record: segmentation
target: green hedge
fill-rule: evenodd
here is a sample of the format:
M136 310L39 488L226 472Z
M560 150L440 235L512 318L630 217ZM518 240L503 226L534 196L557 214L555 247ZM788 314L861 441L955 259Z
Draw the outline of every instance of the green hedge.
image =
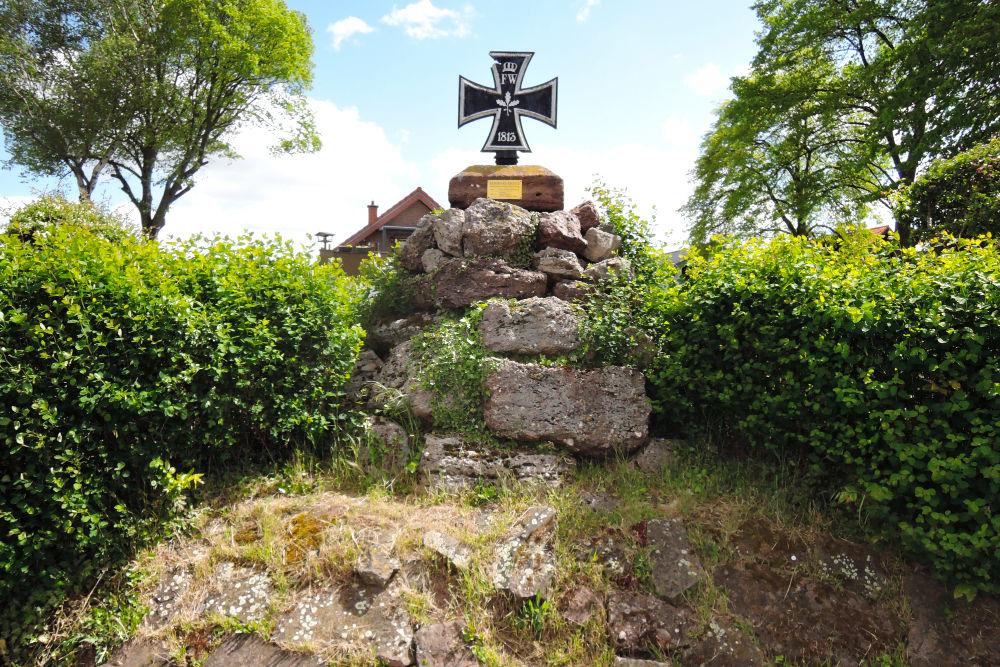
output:
M234 460L279 456L294 446L329 446L340 419L342 391L363 335L356 323L356 298L338 266L316 267L310 257L278 241L250 239L199 241L163 246L126 236L113 242L78 225L53 226L27 243L15 234L0 235L0 596L0 617L0 636L12 637L96 570L122 556L148 535L153 522L170 515L193 476L175 473L174 468L203 470Z
M729 243L710 251L692 252L683 284L650 292L648 306L662 325L662 352L649 376L659 418L676 425L714 425L744 438L752 445L780 455L809 455L815 473L846 502L862 503L887 535L899 537L908 551L962 591L1000 589L1000 271L1000 253L991 242L950 242L921 251L902 249L889 240L838 247L781 236L769 242Z

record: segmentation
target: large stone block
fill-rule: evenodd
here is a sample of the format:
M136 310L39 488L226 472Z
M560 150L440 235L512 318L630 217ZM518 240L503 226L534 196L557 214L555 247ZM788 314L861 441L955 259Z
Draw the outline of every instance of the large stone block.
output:
M539 219L537 239L537 244L540 249L549 247L564 249L581 255L587 249L587 243L581 232L579 219L570 212L562 211L542 213Z
M435 247L436 242L434 235L433 224L435 216L428 214L421 218L415 230L400 247L399 256L401 265L408 270L414 272L423 272L422 256L426 250Z
M502 195L494 193L494 198L503 196L504 200L532 211L556 211L564 208L564 186L562 178L544 167L529 165L478 165L469 167L451 179L449 186L449 201L451 206L457 208L465 208L471 205L476 199L490 196L491 186L499 185L510 187L515 191L520 184L520 197L506 193Z
M512 256L520 252L532 250L533 239L536 229L536 224L529 212L523 208L504 202L484 198L476 200L465 212L462 233L463 252L466 257L479 256Z
M419 468L422 476L428 486L451 491L474 487L478 483L499 483L505 479L512 479L529 484L556 487L560 485L567 474L575 468L576 462L571 457L528 450L499 450L477 443L467 442L456 436L442 436L427 434Z
M570 211L573 214L577 217L580 223L581 233L585 234L589 229L601 225L601 220L600 215L594 202L590 201L586 201Z
M479 257L479 258L443 260L434 277L434 299L438 307L449 309L461 308L493 297L508 298L524 298L546 295L547 279L544 273L509 266L503 259Z
M480 328L485 346L492 351L501 353L530 355L539 354L559 354L575 350L580 346L579 319L573 309L567 302L555 297L534 297L511 303L507 301L492 301L483 312Z
M567 368L553 368L507 361L488 379L486 385L490 395L484 408L484 417L487 425L497 436L522 441L554 441L579 454L603 458L615 452L629 452L647 441L650 405L645 393L644 379L641 373L631 368L611 366L595 370L578 370Z
M465 215L462 209L451 209L433 217L433 232L438 248L449 255L456 256L461 256L463 252L462 244Z
M534 264L536 268L557 281L567 280L575 280L584 276L584 270L577 255L571 251L555 248L546 248L534 255Z

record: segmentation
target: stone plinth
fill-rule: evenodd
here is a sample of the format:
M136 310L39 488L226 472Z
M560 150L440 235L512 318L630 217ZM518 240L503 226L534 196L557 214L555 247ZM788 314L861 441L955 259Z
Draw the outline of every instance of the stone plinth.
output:
M563 210L564 200L563 179L544 167L528 165L478 165L469 167L451 179L449 186L449 203L454 208L466 209L478 198L485 197L517 205L531 211L546 212Z

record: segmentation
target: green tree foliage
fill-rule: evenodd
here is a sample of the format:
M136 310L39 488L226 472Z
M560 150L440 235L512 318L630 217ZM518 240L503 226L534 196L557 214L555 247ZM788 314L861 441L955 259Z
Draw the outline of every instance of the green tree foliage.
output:
M862 505L881 531L962 591L1000 589L1000 448L1000 251L995 245L971 241L933 246L929 252L900 248L896 243L868 238L838 247L783 235L767 242L728 243L709 251L692 251L683 283L650 292L648 308L660 324L661 353L649 376L657 416L675 428L705 427L733 434L756 448L782 456L805 457L823 488L838 492L841 501Z
M912 185L901 192L901 202L897 209L897 219L905 220L913 231L915 241L926 240L942 232L955 236L969 238L987 234L1000 238L1000 139L995 139L949 159L938 161Z
M35 239L56 233L66 227L84 231L109 241L116 242L136 238L137 230L126 220L88 201L76 203L67 201L61 194L46 194L16 211L7 224L5 233L17 235L22 242L33 243Z
M336 265L317 267L310 256L278 241L198 240L167 247L128 236L110 241L71 221L23 243L18 234L0 234L0 470L0 634L11 641L100 567L110 565L155 531L154 521L171 516L183 490L197 478L181 471L252 459L279 458L298 447L327 452L348 415L340 403L363 334L356 323L356 298L350 282Z
M852 130L813 92L805 92L802 79L808 77L810 84L832 78L832 63L821 59L815 66L825 71L761 72L732 80L735 98L723 104L711 132L705 138L693 173L697 188L682 210L693 222L690 232L692 242L704 245L716 234L749 235L783 233L807 236L833 231L847 220L863 217L865 207L855 197L870 187L864 170L845 153Z
M304 15L287 9L282 0L14 0L0 6L0 114L11 160L38 174L73 173L82 199L89 198L103 173L114 178L138 210L144 234L154 238L164 224L169 206L193 187L195 173L216 156L236 156L229 142L236 130L247 123L262 123L280 134L279 150L316 150L318 142L303 93L311 82L312 39Z
M1000 133L1000 5L983 0L761 0L754 6L763 24L750 81L777 79L783 84L758 102L737 83L734 87L737 108L744 103L763 112L768 132L783 139L796 137L795 128L781 128L788 119L809 120L803 131L810 141L790 143L811 147L812 165L831 178L820 178L811 195L814 212L823 213L830 201L829 182L847 183L852 199L860 205L876 201L892 209L892 194L900 185L911 183L933 159L967 149ZM751 205L747 214L736 205L730 209L720 208L716 212L738 222L722 222L739 232L757 231L762 218ZM758 181L763 177L752 168L756 161L735 158L728 164L722 160L728 182ZM764 176L771 190L782 192L788 169L766 170ZM689 212L704 212L712 202L710 187L700 184L703 194L688 204ZM768 147L779 159L765 160L764 164L800 164L787 156L801 158L802 148L788 152ZM713 134L730 132L731 124L725 106ZM760 133L737 134L736 152L750 150L747 140ZM897 229L904 245L911 243L907 220L899 220ZM708 136L706 148L725 141ZM709 179L718 171L699 167ZM708 166L721 160L702 157Z

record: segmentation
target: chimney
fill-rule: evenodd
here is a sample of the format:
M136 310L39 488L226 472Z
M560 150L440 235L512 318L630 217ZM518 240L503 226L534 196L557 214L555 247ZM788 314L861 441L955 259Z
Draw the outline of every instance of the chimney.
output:
M372 203L368 205L368 224L371 225L377 220L378 216L378 206L372 200Z

